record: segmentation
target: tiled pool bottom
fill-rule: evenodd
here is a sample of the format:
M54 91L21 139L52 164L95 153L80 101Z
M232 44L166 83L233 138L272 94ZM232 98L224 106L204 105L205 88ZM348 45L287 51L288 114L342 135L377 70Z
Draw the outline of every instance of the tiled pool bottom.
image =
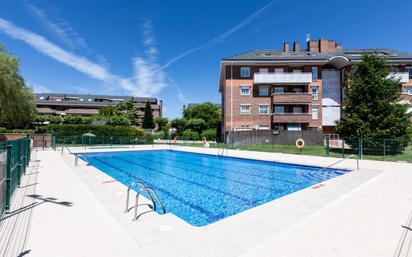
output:
M166 208L167 212L170 212L194 226L203 226L254 207L343 174L349 171L334 169L324 169L317 167L268 162L227 157L219 157L211 155L165 150L151 150L147 151L139 151L78 154L82 159L86 158L90 164L127 186L134 181L141 181L155 189Z

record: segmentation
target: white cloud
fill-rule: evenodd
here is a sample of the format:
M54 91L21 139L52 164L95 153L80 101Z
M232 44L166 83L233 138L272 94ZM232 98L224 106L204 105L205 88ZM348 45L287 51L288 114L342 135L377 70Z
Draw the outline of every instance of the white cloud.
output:
M165 69L169 67L171 65L183 58L193 53L209 46L212 46L217 44L223 41L230 36L239 30L253 22L254 20L260 16L270 7L279 1L280 0L272 0L261 8L254 12L245 19L235 26L227 31L206 42L183 53L167 61L161 68L161 69Z
M39 35L25 29L16 26L7 20L0 18L0 31L14 39L23 41L41 53L47 56L73 68L93 78L101 81L107 84L111 85L111 92L115 88L120 88L134 95L143 96L153 96L160 92L163 88L167 86L166 79L166 74L160 70L159 66L155 61L157 52L156 48L149 51L147 58L138 57L133 60L135 75L131 78L127 79L111 73L107 68L102 65L93 62L84 57L65 50L49 41L45 38Z
M40 20L40 22L62 41L64 43L69 47L72 48L80 47L85 48L87 47L85 42L76 32L69 23L60 19L53 18L58 21L55 22L51 20L44 10L37 7L32 4L27 4L26 6L31 13Z
M155 44L156 41L154 35L153 30L153 26L151 21L147 19L143 19L143 22L141 28L143 36L143 44L145 48L145 56L139 56L133 59L134 71L134 76L128 79L122 81L123 87L127 88L131 88L133 84L139 85L138 91L140 89L141 94L154 95L158 94L163 89L168 86L167 80L168 76L160 67L157 61L158 50Z

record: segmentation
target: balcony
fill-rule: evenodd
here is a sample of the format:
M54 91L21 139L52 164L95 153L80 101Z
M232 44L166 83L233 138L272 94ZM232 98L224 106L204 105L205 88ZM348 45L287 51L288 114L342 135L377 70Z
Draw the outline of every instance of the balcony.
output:
M273 113L272 116L272 122L275 123L307 123L311 122L312 118L312 117L311 113Z
M273 93L272 95L272 99L273 103L311 103L312 101L312 95L308 93Z
M409 82L409 73L407 72L397 72L395 73L390 73L390 76L389 74L388 78L392 78L396 80L398 80L402 83L406 83Z
M254 83L257 84L308 84L312 82L312 73L305 72L295 73L291 72L293 73L255 73L254 76Z

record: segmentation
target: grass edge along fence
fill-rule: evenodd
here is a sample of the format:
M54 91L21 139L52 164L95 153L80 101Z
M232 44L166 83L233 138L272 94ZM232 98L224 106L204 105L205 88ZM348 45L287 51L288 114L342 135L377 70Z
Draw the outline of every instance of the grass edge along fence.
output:
M20 184L21 178L25 173L30 161L30 156L31 152L30 145L31 139L28 137L16 140L0 142L0 217L2 217L6 211L10 209L11 200L15 191Z

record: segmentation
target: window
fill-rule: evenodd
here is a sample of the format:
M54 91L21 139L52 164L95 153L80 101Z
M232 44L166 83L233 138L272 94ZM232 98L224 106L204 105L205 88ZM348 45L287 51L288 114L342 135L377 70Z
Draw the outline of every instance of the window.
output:
M275 73L283 73L284 71L284 69L282 68L275 68Z
M259 86L259 96L269 96L269 86L267 85L263 85Z
M301 114L302 112L302 107L298 106L294 106L296 107L293 107L293 113Z
M262 130L269 130L269 126L265 125L259 125L259 128L257 129Z
M391 66L390 68L390 72L393 73L397 73L398 69L395 67Z
M410 78L412 78L412 67L407 67L406 66L405 71L408 72Z
M294 94L298 94L302 93L302 88L293 88L292 90Z
M312 67L312 80L317 80L318 78L318 67Z
M302 73L302 70L298 69L296 69L292 71L294 72L292 73Z
M274 110L275 108L275 114L284 114L284 106L275 106Z
M46 97L42 96L38 99L43 100L44 100L44 98Z
M268 68L260 68L259 71L259 73L263 74L267 74L268 72Z
M240 89L240 95L245 96L251 95L250 94L250 86L241 86Z
M269 113L269 105L259 105L259 114L262 115L268 115Z
M312 100L318 100L318 87L313 87L311 88Z
M273 90L274 93L277 94L283 94L284 92L284 88L282 87L275 87Z
M405 87L405 93L409 95L412 95L412 86L407 86L409 87Z
M317 120L318 118L318 106L312 106L312 118L313 120Z
M351 66L351 74L353 77L356 71L356 66Z
M250 115L251 107L250 105L240 105L240 114L243 115Z
M250 68L248 67L241 67L241 77L250 77Z

